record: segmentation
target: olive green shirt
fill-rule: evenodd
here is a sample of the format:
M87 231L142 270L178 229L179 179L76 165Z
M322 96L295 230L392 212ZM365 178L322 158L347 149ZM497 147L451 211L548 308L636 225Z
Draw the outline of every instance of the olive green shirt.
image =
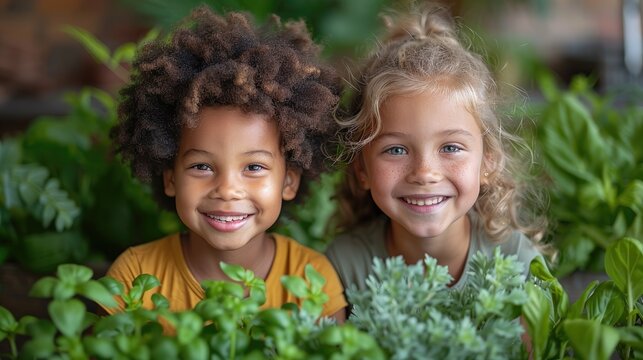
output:
M359 290L366 290L365 281L371 271L373 258L377 257L383 259L389 257L385 244L385 236L389 218L382 216L376 220L366 224L361 225L350 231L340 235L327 247L326 254L338 273L345 289L349 288L354 283ZM528 274L529 265L532 259L540 254L528 238L523 233L515 232L505 241L501 243L494 243L488 238L478 217L473 211L468 214L471 221L471 239L466 262L463 274L451 288L460 288L467 282L467 275L473 255L479 251L489 256L493 256L494 249L499 246L504 255L517 255L519 261L524 264L524 275Z

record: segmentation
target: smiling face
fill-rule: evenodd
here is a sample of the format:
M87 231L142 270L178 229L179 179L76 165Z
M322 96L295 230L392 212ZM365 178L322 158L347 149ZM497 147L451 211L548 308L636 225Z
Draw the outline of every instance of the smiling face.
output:
M363 187L370 190L374 202L391 220L394 234L404 233L412 237L425 239L440 237L444 239L459 235L466 230L465 215L473 206L479 194L483 153L483 141L480 128L476 120L465 107L446 95L425 92L415 95L399 95L389 98L381 108L382 129L377 137L363 149L356 164L357 175Z
M247 113L232 107L208 107L200 110L197 128L183 128L178 152L173 168L164 172L165 195L175 198L177 212L181 220L190 230L190 240L203 240L216 250L237 250L251 242L265 240L267 229L275 223L280 213L282 201L295 198L300 178L299 172L288 168L280 146L279 132L274 121L270 121L263 115Z

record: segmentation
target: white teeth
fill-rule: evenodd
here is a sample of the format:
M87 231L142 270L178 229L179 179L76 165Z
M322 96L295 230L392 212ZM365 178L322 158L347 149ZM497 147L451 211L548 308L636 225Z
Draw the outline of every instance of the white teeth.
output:
M404 200L409 204L420 206L426 206L438 204L446 199L446 197L442 196L436 196L438 197L434 197L425 199L420 199L406 198L405 196Z
M208 217L221 222L230 222L243 220L243 219L247 218L248 215L233 216L224 216L208 215Z

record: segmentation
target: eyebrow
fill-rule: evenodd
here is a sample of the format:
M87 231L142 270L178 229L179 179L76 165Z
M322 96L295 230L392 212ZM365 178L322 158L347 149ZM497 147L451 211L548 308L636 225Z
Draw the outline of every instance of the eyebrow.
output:
M185 151L182 155L182 157L185 157L192 154L197 154L209 156L213 154L209 152L204 150L192 148ZM271 158L275 158L272 152L265 150L251 150L243 153L245 155L261 155L266 156Z
M468 131L461 129L447 129L442 131L437 134L438 136L443 135L441 136L461 135L471 137L474 135ZM401 132L384 132L386 133L381 133L374 138L373 141L380 140L381 138L394 137L405 137L409 135Z

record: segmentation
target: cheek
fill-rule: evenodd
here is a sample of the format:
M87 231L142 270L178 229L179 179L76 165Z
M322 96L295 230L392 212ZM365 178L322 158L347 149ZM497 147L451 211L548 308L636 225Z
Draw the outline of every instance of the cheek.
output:
M273 177L268 178L249 184L249 189L260 199L272 199L277 198L281 199L281 195L283 190L283 178Z
M455 163L447 165L445 168L448 174L451 174L451 178L454 183L459 183L461 187L474 188L479 189L480 183L480 171L481 167L479 163L474 162L474 163L469 162L465 163Z
M397 183L402 180L406 171L404 164L400 162L374 162L370 164L368 174L368 179L373 192L390 190Z

